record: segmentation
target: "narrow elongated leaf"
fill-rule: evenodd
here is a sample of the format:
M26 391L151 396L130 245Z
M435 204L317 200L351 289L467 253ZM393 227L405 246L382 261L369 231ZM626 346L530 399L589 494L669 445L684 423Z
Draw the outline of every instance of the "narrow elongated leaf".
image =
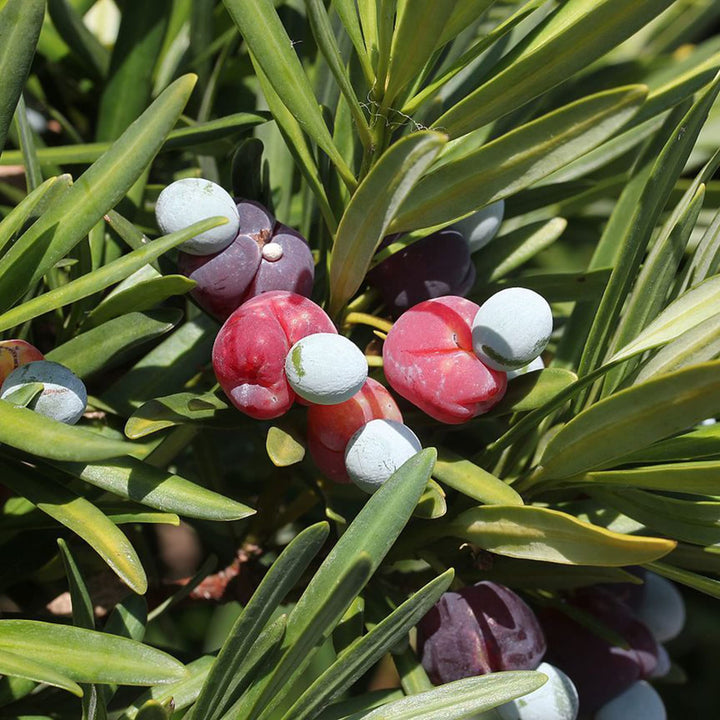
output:
M377 568L407 522L429 480L436 456L435 449L429 448L421 451L407 461L373 494L342 536L315 574L289 617L285 645L285 653L272 672L253 708L253 713L263 707L265 716L282 701L289 676L301 672L308 659L307 654L323 637L327 637L340 619L354 597L347 596L345 603L333 603L333 614L326 615L327 606L335 594L338 576L359 557L368 557L370 574ZM322 615L323 623L318 622Z
M714 361L666 374L606 398L582 412L561 429L548 444L542 456L537 479L564 478L598 467L687 428L712 415L720 403L720 362Z
M445 135L433 132L417 132L393 145L380 159L355 192L341 220L333 248L330 266L331 313L336 314L360 287L371 262L372 256L385 234L399 207L412 190L419 177L429 166L445 143Z
M627 488L610 490L593 490L593 497L608 507L613 508L638 521L652 531L656 531L678 540L703 546L714 545L720 542L720 502L676 499L641 490Z
M0 11L0 76L3 80L0 84L0 152L2 152L16 106L29 72L43 22L45 5L44 0L8 0Z
M464 154L462 140L453 145L453 159L444 163L421 179L403 204L390 229L392 233L449 224L495 201L513 194L551 173L597 146L623 126L641 105L646 95L645 86L629 86L599 93L575 102L518 128L477 149L472 147Z
M204 655L185 666L187 678L171 683L154 686L145 692L126 708L118 720L135 720L141 706L148 701L153 699L163 705L171 701L177 711L186 708L194 702L206 677L216 658L208 655Z
M668 200L670 193L686 162L709 111L720 89L719 76L683 117L662 149L658 158L651 166L646 179L641 175L641 191L627 218L618 217L618 251L613 263L613 271L605 292L595 315L579 365L578 374L585 375L599 364L605 352L610 333L614 330L622 308L660 213Z
M89 327L96 327L107 321L122 315L150 309L171 297L187 293L195 287L196 282L182 275L167 275L137 283L106 298L87 316L86 322Z
M580 70L626 39L671 4L673 0L629 3L624 0L599 0L595 3L584 0L570 0L561 6L528 42L501 62L493 77L437 119L437 125L444 128L454 138L480 127L523 105Z
M521 496L509 485L468 460L447 450L441 449L435 464L433 475L440 482L477 501L488 504L511 505L522 505L523 501Z
M611 362L626 358L674 339L686 331L715 316L720 298L720 277L716 276L707 279L672 303L632 341L612 356Z
M327 154L349 187L354 187L356 183L352 173L336 147L324 121L310 83L294 50L292 41L286 32L271 0L223 0L226 8L262 70L282 102L297 119L303 129Z
M490 675L463 679L448 683L434 689L391 702L363 716L363 720L436 720L440 717L444 720L458 720L493 708L538 689L547 681L547 676L541 673L532 671L496 672Z
M36 661L2 648L0 652L0 673L6 676L24 678L64 689L79 697L83 695L81 687L71 679L57 671L52 660L46 663Z
M449 587L454 575L453 570L448 570L412 596L366 634L351 645L343 652L328 670L318 677L285 714L282 720L304 720L311 717L326 707L333 698L348 688L390 649L404 638Z
M218 217L204 220L185 229L168 235L117 259L88 274L34 298L0 315L0 329L8 329L28 320L96 293L125 278L165 252L201 232L200 228L207 229L223 224L222 219Z
M669 492L678 492L701 495L720 495L720 463L716 460L668 463L617 470L610 470L588 473L572 478L571 483L588 483L604 486L613 486Z
M113 683L129 685L148 685L175 681L186 675L183 665L168 654L133 640L82 628L39 621L0 619L0 650L16 653L36 662L49 663L58 671L77 682L90 683Z
M177 80L158 97L148 109L98 161L79 178L75 183L15 244L0 261L0 307L5 310L14 302L50 268L70 251L125 194L145 170L157 152L164 138L175 123L191 92L195 81L194 76L186 76Z
M515 378L509 383L507 392L499 404L493 408L493 414L502 415L517 412L526 412L543 406L579 379L573 372L559 368L549 368L542 370L525 374Z
M141 594L147 590L147 579L141 563L134 549L124 533L95 506L87 500L49 479L41 476L31 468L26 468L0 460L5 483L18 494L25 497L45 513L74 532L88 543L107 563L115 573L135 591Z
M529 506L482 506L463 512L447 528L451 534L478 545L491 552L511 557L574 565L623 566L648 562L660 558L673 550L677 543L662 538L636 537L613 532L582 521L571 515L552 509Z
M185 517L219 521L239 520L255 513L252 508L192 482L180 476L148 464L134 458L126 457L108 463L78 464L65 464L57 466L63 471L116 495L165 512L176 513Z
M480 18L485 11L493 5L496 0L459 0L454 3L454 7L450 16L444 26L436 45L440 47L451 40L458 34Z
M285 549L273 564L232 628L203 686L194 709L195 717L212 720L221 716L233 701L244 679L237 671L274 611L301 576L327 539L329 528L326 523L318 523L299 533Z
M665 563L659 563L655 562L648 565L649 569L659 574L668 579L709 595L720 600L720 582L716 579L705 577L696 573L669 565Z
M332 0L332 3L354 47L364 73L366 80L370 86L374 80L374 75L362 34L356 4L353 0Z
M167 134L158 152L167 152L187 148L197 148L224 140L230 140L247 129L267 122L272 118L268 112L256 112L254 113L236 113L202 123L197 123L173 130ZM93 163L110 149L112 142L97 142L72 145L46 147L37 149L37 156L41 166L88 164ZM20 151L8 150L0 158L0 165L13 165L23 161Z
M172 330L182 318L182 310L169 308L144 312L134 312L109 321L99 327L81 334L58 346L46 354L46 359L66 366L80 377L84 378L99 370L111 367L126 358L128 353L137 346L150 341Z
M41 457L57 460L90 462L133 453L136 449L132 444L120 441L107 439L98 434L80 427L70 426L46 417L26 408L17 407L4 400L0 400L0 442Z
M153 81L153 71L158 59L169 20L172 0L157 0L149 3L142 0L133 0L124 5L116 41L113 48L107 81L101 94L96 137L100 140L115 140L146 108L150 100Z
M93 606L88 589L76 561L64 539L58 538L58 545L68 581L72 607L74 626L83 627L89 629L95 629L94 613Z

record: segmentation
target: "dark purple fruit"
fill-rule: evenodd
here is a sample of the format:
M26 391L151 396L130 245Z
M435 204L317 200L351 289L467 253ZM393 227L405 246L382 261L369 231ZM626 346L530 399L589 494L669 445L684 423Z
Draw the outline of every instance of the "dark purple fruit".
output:
M456 592L445 592L440 600L425 616L418 625L418 651L424 668L434 685L469 677L504 670L534 670L542 661L546 646L542 630L533 612L521 598L506 587L492 582L484 581Z
M633 613L628 606L611 593L598 587L580 589L568 603L591 616L602 625L625 640L627 647L612 644L598 633L554 608L544 608L539 615L548 643L547 661L555 665L566 673L577 687L582 713L592 713L628 688L638 680L651 676L658 662L659 647L651 632Z
M464 296L473 286L476 274L474 265L471 260L469 247L463 236L455 230L444 229L419 240L388 258L372 269L368 275L369 282L379 289L389 310L396 316L422 301L448 295Z

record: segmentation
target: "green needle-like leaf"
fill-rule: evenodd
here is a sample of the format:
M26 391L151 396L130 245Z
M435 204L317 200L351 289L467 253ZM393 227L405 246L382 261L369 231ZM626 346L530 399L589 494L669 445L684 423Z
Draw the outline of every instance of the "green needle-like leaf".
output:
M372 260L372 256L385 234L399 207L408 196L419 178L435 158L447 140L442 134L433 132L417 132L397 143L384 153L354 194L341 220L333 248L330 266L330 311L335 315L360 287Z
M2 81L0 85L0 152L2 152L15 109L30 69L44 17L45 0L9 0L0 11L0 77Z
M86 629L40 621L0 619L0 650L15 653L36 662L51 664L57 671L78 682L87 683L114 683L128 685L148 685L175 681L187 674L183 665L169 655L151 647L129 639Z

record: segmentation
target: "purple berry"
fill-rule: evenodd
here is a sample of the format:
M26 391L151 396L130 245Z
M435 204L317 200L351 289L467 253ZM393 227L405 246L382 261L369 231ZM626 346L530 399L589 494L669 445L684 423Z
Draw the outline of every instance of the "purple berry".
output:
M569 602L574 607L588 614L626 641L628 648L614 645L588 627L572 619L567 615L554 608L546 608L539 614L548 643L547 660L568 674L578 690L582 713L591 713L625 690L638 680L651 676L658 662L659 647L651 632L633 613L629 607L603 588L595 587L580 589Z
M396 316L422 301L448 295L464 296L473 286L476 274L467 243L461 234L454 230L444 229L419 240L378 264L368 275L369 282L380 290L387 307ZM388 238L385 244L392 242L396 238Z
M260 265L248 291L248 296L252 297L271 290L285 290L306 296L311 294L314 277L314 263L311 251L305 239L296 231L282 224L278 224L269 242L262 247Z
M484 581L456 592L446 592L418 625L418 651L424 668L433 683L440 684L468 677L504 670L534 670L542 661L546 648L543 632L533 612L521 598L506 587L492 582Z

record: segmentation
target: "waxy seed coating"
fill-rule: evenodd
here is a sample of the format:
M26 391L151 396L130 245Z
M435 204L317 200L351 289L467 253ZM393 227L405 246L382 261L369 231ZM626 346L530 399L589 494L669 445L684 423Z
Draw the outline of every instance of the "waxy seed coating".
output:
M34 411L63 423L73 425L82 417L87 405L87 393L83 382L68 368L58 363L44 360L28 363L19 367L8 376L0 389L0 398L4 399L15 390L32 383L43 383L44 389L28 407Z
M481 305L472 323L472 340L475 353L488 367L505 372L523 367L539 356L545 348L552 332L552 312L546 300L536 292L523 288L507 288L495 294Z
M656 690L644 680L639 680L622 693L611 700L597 711L594 718L598 720L666 720L667 716L665 706Z
M223 216L228 219L228 223L206 231L183 243L180 247L182 251L194 255L207 255L221 251L233 242L239 230L239 214L233 198L220 186L208 180L197 178L185 178L169 184L159 195L155 209L157 222L162 232L167 234L181 230L201 220L216 216Z
M285 359L285 370L288 382L297 395L311 403L323 405L334 405L348 400L361 389L367 377L368 369L367 361L361 350L349 339L340 335L328 333L316 333L303 338L293 345Z
M399 422L385 419L375 419L360 428L351 438L345 451L345 463L348 474L353 483L366 492L373 493L405 462L422 449L421 443L409 427Z
M496 708L499 715L502 720L576 720L579 709L579 702L577 690L567 675L549 663L543 662L535 669L548 677L547 682L535 691Z
M493 240L497 233L503 220L505 205L503 199L489 205L466 218L455 223L452 227L463 235L468 243L471 254L485 246Z

